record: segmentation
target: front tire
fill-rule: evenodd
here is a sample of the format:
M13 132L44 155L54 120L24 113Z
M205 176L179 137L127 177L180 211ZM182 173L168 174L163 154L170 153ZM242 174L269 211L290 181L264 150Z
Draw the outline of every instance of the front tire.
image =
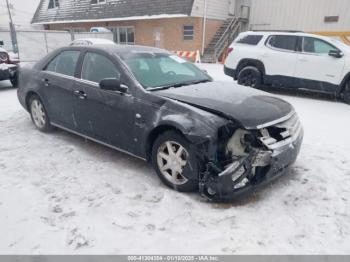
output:
M237 81L239 85L248 86L250 87L259 89L262 85L262 75L259 69L253 66L247 66L240 71L238 75Z
M341 95L344 102L350 105L350 80L346 83Z
M42 102L38 96L34 95L30 97L29 102L29 109L31 116L31 118L36 128L42 132L48 132L52 131L53 127L51 126L49 118Z
M196 156L191 147L189 142L181 135L173 131L167 131L159 136L154 143L152 150L152 164L157 174L162 182L169 187L180 192L193 192L198 190L199 164Z

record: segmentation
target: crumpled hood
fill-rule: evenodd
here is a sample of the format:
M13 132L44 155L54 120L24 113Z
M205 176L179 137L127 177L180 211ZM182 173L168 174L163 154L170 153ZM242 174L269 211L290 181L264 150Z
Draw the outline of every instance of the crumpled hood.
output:
M294 111L293 107L288 103L281 99L271 96L267 93L232 83L232 84L225 82L210 82L206 83L183 87L157 91L155 93L161 96L189 104L239 122L247 129L254 129L261 125L277 120L284 117Z

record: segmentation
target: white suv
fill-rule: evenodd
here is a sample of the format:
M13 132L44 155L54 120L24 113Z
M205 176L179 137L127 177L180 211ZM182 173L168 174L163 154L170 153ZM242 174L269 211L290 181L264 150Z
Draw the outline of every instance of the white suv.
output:
M225 63L225 74L233 77L239 84L256 88L267 85L282 86L332 94L338 98L342 98L345 102L350 103L350 47L337 40L327 37L299 32L271 32L255 31L241 33L229 48L228 53L229 53Z

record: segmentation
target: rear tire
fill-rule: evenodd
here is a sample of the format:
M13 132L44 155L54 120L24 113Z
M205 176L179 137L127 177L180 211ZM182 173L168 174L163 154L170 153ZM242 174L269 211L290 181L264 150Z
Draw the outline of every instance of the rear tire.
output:
M345 85L345 86L341 94L341 96L344 102L350 105L350 79Z
M29 103L28 103L32 121L37 129L44 133L51 132L54 128L51 126L49 118L42 102L38 96L36 95L32 95L29 100Z
M261 88L262 84L262 74L259 69L253 66L248 66L239 71L237 81L239 85L248 86L253 88L257 88L257 89Z
M190 143L180 134L174 131L168 131L161 134L154 142L152 150L152 164L161 181L167 186L179 192L194 192L198 190L199 163L195 154L191 148ZM194 179L195 176L198 179Z

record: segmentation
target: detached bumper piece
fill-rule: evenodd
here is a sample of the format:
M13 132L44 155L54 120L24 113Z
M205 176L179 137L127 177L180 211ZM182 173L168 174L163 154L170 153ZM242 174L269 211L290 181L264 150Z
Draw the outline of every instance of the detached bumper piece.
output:
M0 81L5 80L9 80L15 77L15 76L17 69L17 65L9 64L2 63L1 65L0 63Z
M253 148L247 156L243 157L227 166L223 171L218 169L214 164L209 163L200 183L200 193L212 201L229 202L240 196L250 193L280 177L287 173L288 169L296 160L301 148L303 137L303 130L297 118L294 115L286 121L279 124L275 125L280 130L271 130L275 132L270 140L269 131L263 130L264 135L262 139L265 143L265 149L259 149Z

